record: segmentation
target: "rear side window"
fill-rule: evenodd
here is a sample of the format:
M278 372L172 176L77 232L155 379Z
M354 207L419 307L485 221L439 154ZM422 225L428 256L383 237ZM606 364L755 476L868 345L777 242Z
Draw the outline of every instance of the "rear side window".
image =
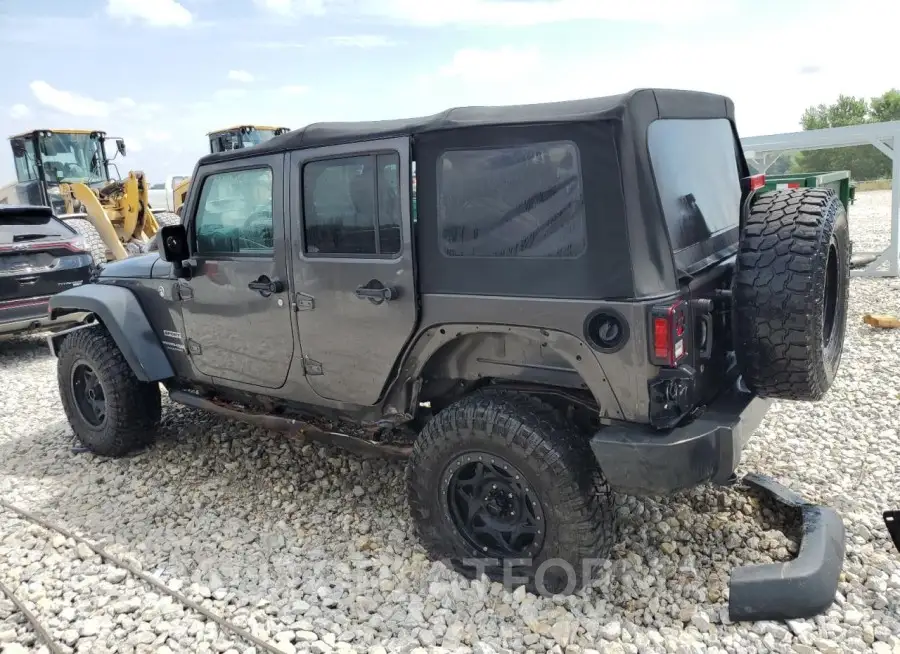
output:
M305 253L313 255L335 255L392 257L400 253L402 248L400 186L400 159L398 153L385 153L330 159L307 163L303 169Z
M438 225L441 251L447 256L458 257L574 258L582 254L586 247L585 211L578 150L574 143L559 141L508 147L447 151L438 160Z
M684 266L711 255L708 247L691 248L739 226L741 192L735 147L735 140L730 121L726 119L663 119L652 122L648 130L648 148L658 192L677 263ZM679 257L678 252L686 252Z

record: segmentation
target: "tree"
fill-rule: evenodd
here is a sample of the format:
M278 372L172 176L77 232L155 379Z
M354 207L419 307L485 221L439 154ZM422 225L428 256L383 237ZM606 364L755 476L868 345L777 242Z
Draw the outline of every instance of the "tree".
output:
M804 131L895 120L900 120L900 91L892 89L871 100L841 94L835 103L828 105L823 104L807 108L800 121ZM850 170L853 178L859 180L882 179L891 177L891 161L871 145L801 152L794 159L792 172L820 172L838 170Z

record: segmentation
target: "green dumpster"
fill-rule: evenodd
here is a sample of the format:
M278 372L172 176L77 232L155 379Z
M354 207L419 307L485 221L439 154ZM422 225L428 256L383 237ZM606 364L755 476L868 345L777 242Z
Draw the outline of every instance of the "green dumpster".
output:
M778 175L766 175L766 190L775 190L780 188L817 187L828 187L834 189L848 213L851 200L855 194L855 188L851 189L850 171L839 171L816 173L801 173Z

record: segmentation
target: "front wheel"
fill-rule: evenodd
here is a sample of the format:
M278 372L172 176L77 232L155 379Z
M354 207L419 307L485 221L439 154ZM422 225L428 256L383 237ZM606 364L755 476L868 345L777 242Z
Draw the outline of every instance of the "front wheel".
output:
M161 414L161 400L159 384L144 382L137 379L118 347L104 327L99 326L78 330L66 336L60 348L57 368L59 389L65 413L72 428L81 443L93 453L106 456L118 457L151 443L157 430Z
M440 412L423 428L407 467L407 485L410 505L418 536L433 558L445 561L469 579L483 573L492 580L511 585L525 584L528 589L541 594L572 593L588 581L596 564L609 556L614 534L612 495L583 435L538 398L523 394L485 391L463 399Z

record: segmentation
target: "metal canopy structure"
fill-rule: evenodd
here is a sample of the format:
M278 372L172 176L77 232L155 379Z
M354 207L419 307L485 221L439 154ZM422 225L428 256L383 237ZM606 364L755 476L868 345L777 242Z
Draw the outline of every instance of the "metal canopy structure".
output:
M900 155L895 153L900 144L900 121L893 121L852 126L743 138L742 143L747 159L752 162L759 172L763 172L774 163L782 153L805 150L826 149L864 145L872 145L892 161L892 197L890 217L891 231L890 244L886 249L876 255L873 261L861 269L851 270L853 276L882 277L900 277L900 185L897 180L900 176Z

